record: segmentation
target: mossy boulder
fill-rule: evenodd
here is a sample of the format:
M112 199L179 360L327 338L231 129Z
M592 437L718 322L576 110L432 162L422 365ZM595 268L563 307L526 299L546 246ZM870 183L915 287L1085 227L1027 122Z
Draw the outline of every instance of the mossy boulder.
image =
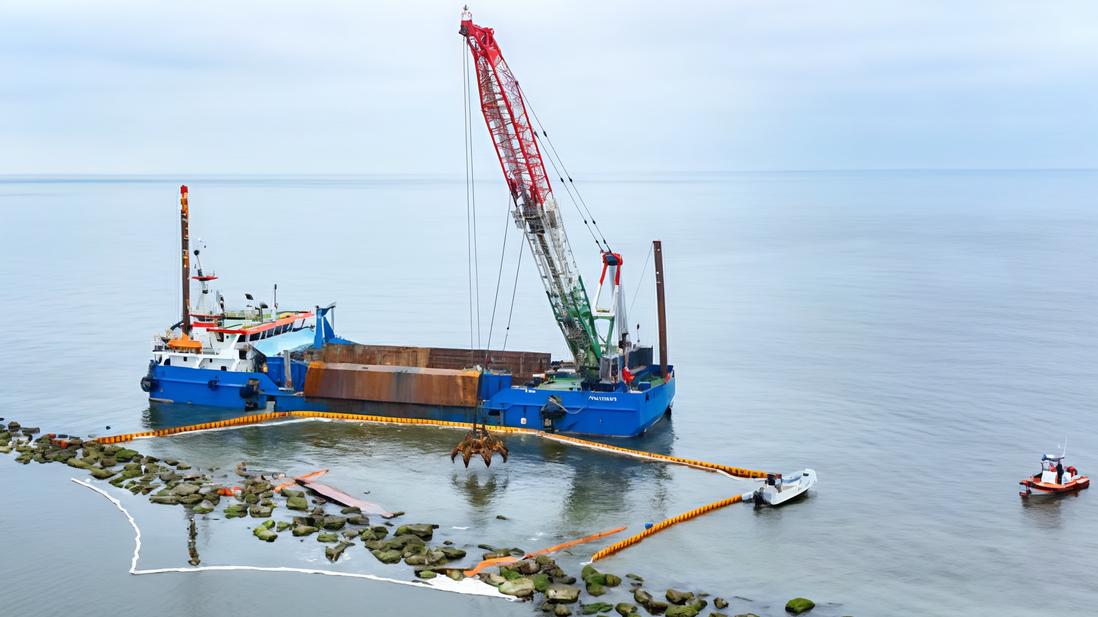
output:
M720 610L726 609L729 605L728 601L722 597L715 597L714 600L714 607Z
M336 533L330 532L322 532L318 534L317 539L318 542L327 543L334 543L339 542L339 537Z
M134 450L126 448L122 448L113 454L113 455L118 461L127 462L140 455L138 452Z
M439 527L437 524L406 524L399 526L396 530L395 535L414 535L424 540L431 540L433 536L433 530Z
M813 609L815 605L815 603L807 598L797 597L788 601L784 609L791 614L798 615L805 613Z
M325 550L325 555L328 560L332 562L338 561L338 560L347 548L353 544L346 542L341 542L334 546L328 547Z
M572 607L567 604L554 604L552 612L557 617L566 617L572 615L573 613Z
M286 499L297 497L304 498L306 493L302 490L298 490L287 488L283 488L280 492Z
M585 615L589 615L606 612L613 610L614 606L605 602L596 602L588 604L581 604L581 613Z
M237 503L225 507L224 514L226 518L235 518L247 516L247 506Z
M118 473L116 470L99 468L97 467L93 467L89 469L89 473L95 478L100 480L104 480L110 478L114 476Z
M318 528L313 526L303 525L295 525L293 528L291 533L295 536L307 536L317 532Z
M666 617L696 617L699 611L691 605L670 605L666 611Z
M322 528L330 530L338 530L343 528L346 524L346 518L341 516L334 516L325 516L322 523Z
M416 577L427 580L437 577L437 573L432 570L424 569L416 572Z
M673 589L667 589L665 596L669 603L679 605L683 605L693 600L695 596L692 592L686 592Z
M192 507L192 511L196 514L206 514L210 513L215 509L215 505L208 501L205 500Z
M535 591L534 583L528 578L520 576L506 581L497 587L502 594L523 598L532 596Z
M271 516L273 508L261 505L252 505L248 510L250 516L254 518L266 518Z
M445 557L447 561L459 560L465 558L467 554L465 550L453 547L446 546L439 549Z
M537 573L530 577L535 586L535 590L540 593L543 593L547 590L551 583L550 577L545 573Z
M637 606L629 603L619 603L614 606L614 610L622 617L633 617L639 614Z
M291 510L303 511L308 510L308 503L306 499L302 494L298 496L292 496L287 499L286 507Z
M399 562L402 558L402 553L398 550L374 550L370 552L380 561L387 564L393 564Z
M71 467L82 469L87 469L91 467L91 464L84 460L79 458L69 458L65 463Z
M268 542L273 542L279 535L272 529L274 526L274 521L268 520L256 526L253 530L253 535L259 539Z

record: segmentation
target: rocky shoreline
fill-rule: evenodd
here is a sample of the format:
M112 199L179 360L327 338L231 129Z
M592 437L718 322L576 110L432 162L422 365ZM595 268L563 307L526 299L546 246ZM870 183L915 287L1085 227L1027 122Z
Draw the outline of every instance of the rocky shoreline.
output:
M221 482L177 459L151 457L129 448L68 435L42 434L40 429L0 418L0 454L15 454L16 463L62 463L90 474L93 478L146 497L154 504L185 507L191 515L209 515L220 509L224 518L260 518L251 531L259 541L274 542L284 534L303 539L314 536L329 561L336 562L350 548L360 544L383 564L405 563L420 580L444 575L456 580L464 579L464 568L454 563L467 558L467 551L448 540L434 544L434 530L440 526L430 523L398 524L388 521L376 525L356 507L343 507L337 514L328 510L337 506L315 495L311 501L304 490L275 487L275 479L238 470L241 485ZM625 574L625 579L587 564L577 577L570 575L550 557L541 555L519 560L476 575L482 581L497 588L502 594L533 602L540 611L560 617L579 614L632 617L644 614L672 617L696 617L709 608L709 617L729 617L727 600L711 594L670 589L658 595L644 589L644 579L636 574ZM525 556L525 550L481 544L482 559ZM811 611L816 604L804 598L792 598L784 608L788 614L799 615ZM612 603L597 599L626 584L633 601ZM192 538L188 545L189 563L196 566L201 562ZM275 520L274 513L283 509L290 520ZM738 613L734 617L758 617L751 613ZM189 525L193 536L193 517Z

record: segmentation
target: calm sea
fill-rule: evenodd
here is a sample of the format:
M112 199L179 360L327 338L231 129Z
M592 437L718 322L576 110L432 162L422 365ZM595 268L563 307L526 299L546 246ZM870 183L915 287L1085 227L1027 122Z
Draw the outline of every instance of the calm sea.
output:
M1069 463L1098 474L1098 172L946 172L759 173L595 178L582 185L600 226L625 259L625 280L642 342L656 339L649 241L662 239L666 255L671 355L679 379L673 418L637 443L640 447L729 464L773 470L817 469L821 483L807 499L775 511L732 507L676 527L603 562L606 571L641 574L654 593L673 585L734 598L728 613L778 614L793 595L813 598L819 615L1085 615L1098 597L1098 493L1024 502L1016 482L1037 469L1040 454L1066 442ZM0 415L59 432L104 434L138 429L154 421L137 383L147 365L151 337L178 319L177 184L191 185L192 235L207 245L201 256L231 305L248 293L290 308L337 302L338 333L359 342L459 346L471 342L464 182L429 177L175 178L0 178L0 310L6 365ZM623 524L635 527L750 488L748 482L513 438L509 464L466 470L445 457L460 432L304 422L141 442L138 447L224 471L238 461L294 472L330 466L332 484L407 513L404 520L440 523L439 535L477 552L478 542L531 549ZM381 582L290 574L218 572L129 576L133 530L109 501L68 481L74 470L56 465L23 467L0 457L0 588L5 614L35 616L74 610L86 615L305 614L532 615L532 605L460 596ZM506 219L506 198L493 178L477 186L480 339L506 348L564 352L528 254L510 306L519 236ZM287 537L269 546L250 537L248 520L200 520L198 546L204 564L285 565L407 577L404 567L381 566L360 546L329 567L317 542ZM186 523L181 509L153 506L124 494L144 536L141 568L178 567L186 563ZM590 289L599 257L575 210L564 204L570 236ZM589 546L560 556L571 568L587 558Z

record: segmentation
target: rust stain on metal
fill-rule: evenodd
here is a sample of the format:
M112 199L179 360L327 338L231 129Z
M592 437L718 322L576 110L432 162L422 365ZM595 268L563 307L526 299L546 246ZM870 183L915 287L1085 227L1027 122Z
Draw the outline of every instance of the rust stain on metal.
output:
M309 367L303 393L310 397L448 406L475 407L479 404L478 391L480 372L473 370L459 370L386 365L312 362Z
M355 344L351 345L331 345L310 353L309 358L331 364L339 363L369 365L379 365L442 369L464 369L480 366L493 370L509 372L517 383L527 382L535 374L544 372L550 368L550 353L474 349Z

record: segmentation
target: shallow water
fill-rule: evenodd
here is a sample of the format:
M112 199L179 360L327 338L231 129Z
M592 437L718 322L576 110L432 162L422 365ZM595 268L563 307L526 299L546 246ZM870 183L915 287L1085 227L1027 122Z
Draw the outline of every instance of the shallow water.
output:
M626 284L636 284L653 236L664 240L669 288L670 351L680 379L674 417L638 443L638 447L773 471L815 467L821 484L807 499L775 511L733 506L662 533L602 563L608 571L644 575L653 591L681 585L735 598L730 611L779 615L786 599L803 594L821 604L814 614L1081 614L1098 591L1090 572L1098 562L1098 512L1091 494L1023 502L1015 482L1035 470L1040 453L1067 439L1069 460L1086 472L1098 469L1093 403L1097 394L1098 172L876 172L872 173L773 173L601 179L587 183L585 197L626 262ZM61 432L105 434L139 429L152 421L137 381L145 369L151 335L176 320L176 179L0 179L0 300L10 369L0 396L0 415ZM362 342L458 346L470 343L463 183L430 178L190 178L193 234L206 241L205 266L216 271L230 304L249 290L267 301L276 281L282 307L337 303L337 331ZM445 430L311 422L140 441L138 448L225 471L238 461L295 472L330 466L329 483L407 514L404 520L440 523L439 535L464 546L487 543L532 549L619 525L639 526L747 489L749 482L520 438L511 438L512 462L467 471L444 456L461 433ZM0 457L0 484L10 506L0 509L0 589L14 615L53 615L57 607L40 599L62 588L83 606L110 606L113 614L187 615L212 610L291 614L324 608L374 613L530 615L531 606L368 581L272 573L125 574L133 547L130 526L106 499L69 482L75 470L55 465L20 467ZM400 575L358 549L330 567L315 540L257 543L246 520L200 520L199 549L206 564L290 565ZM147 537L140 568L185 566L187 529L181 509L157 507L123 495ZM507 202L494 181L478 185L482 340L487 338ZM564 352L527 255L507 347ZM510 229L493 342L502 337L518 235ZM589 281L598 258L574 211L565 209L572 240ZM631 318L642 323L641 340L653 339L652 276L646 273ZM1025 583L1047 578L1056 569L1056 593L1038 598ZM576 565L591 553L582 546L561 558Z

